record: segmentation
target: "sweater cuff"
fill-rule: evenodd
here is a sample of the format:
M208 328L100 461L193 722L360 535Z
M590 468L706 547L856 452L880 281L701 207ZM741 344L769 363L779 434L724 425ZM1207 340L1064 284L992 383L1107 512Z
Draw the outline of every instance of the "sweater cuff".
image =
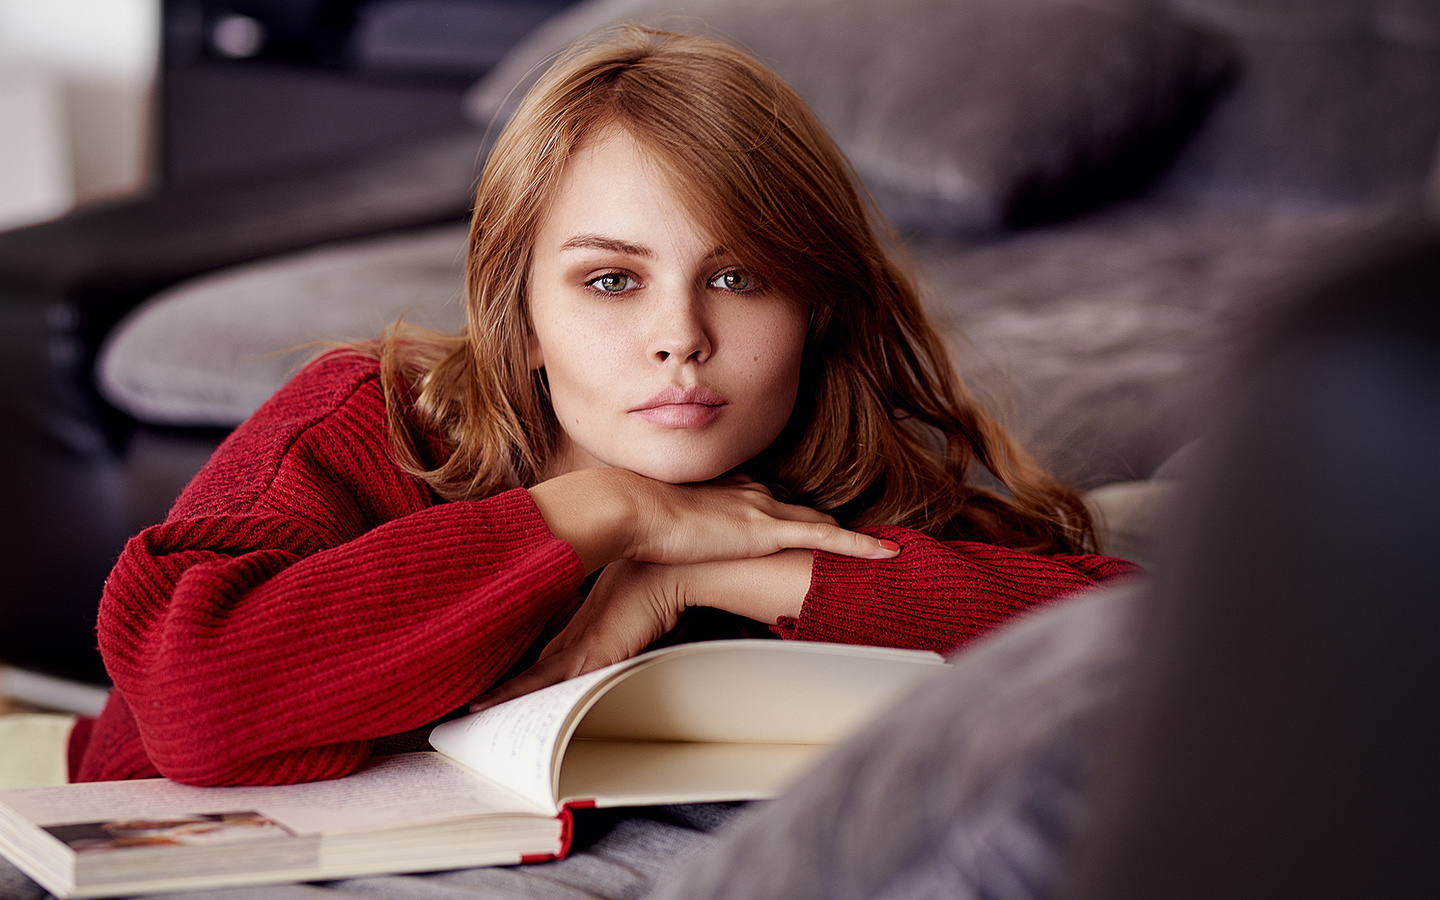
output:
M864 529L867 533L899 543L902 553L887 560L866 560L815 552L810 586L799 617L792 623L777 623L776 634L797 639L933 650L944 654L1024 611L1095 584L1092 574L1121 574L1132 568L1120 560L1055 558L974 542L941 543L909 529L886 526Z
M947 637L954 624L947 620L954 610L933 603L947 594L944 579L928 577L937 567L929 557L947 552L945 548L907 529L889 526L861 529L866 533L901 544L901 555L889 560L865 560L816 550L810 586L797 619L781 620L775 625L775 633L784 638L827 642L925 649L946 652L954 646Z
M552 550L560 555L564 564L557 569L562 577L573 581L575 588L580 585L585 575L582 561L573 547L553 534L529 492L523 488L513 488L479 501L486 507L488 521L487 528L502 523L506 533L513 533L516 539L530 546Z

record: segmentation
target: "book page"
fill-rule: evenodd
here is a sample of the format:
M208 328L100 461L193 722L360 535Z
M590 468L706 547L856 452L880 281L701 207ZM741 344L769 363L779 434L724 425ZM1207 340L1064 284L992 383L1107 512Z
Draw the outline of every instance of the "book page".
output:
M420 753L377 758L353 774L341 779L288 786L200 788L158 779L77 784L0 791L0 800L41 827L122 819L163 818L241 810L256 810L298 834L351 832L418 824L479 815L513 813L549 816L549 811L435 753Z
M832 644L770 640L733 640L675 645L636 657L436 727L429 736L433 747L558 813L558 798L591 799L560 790L562 756L571 737L627 740L817 744L835 744L907 689L944 669L943 658L928 652Z
M600 807L767 799L777 795L793 778L830 748L824 745L595 740L574 739L568 746L560 779L560 796L567 800L580 798L593 801Z
M559 811L555 795L554 777L556 754L577 708L583 705L587 696L616 669L626 667L628 661L571 679L438 726L430 734L431 746L555 813Z
M436 753L413 753L379 758L356 773L340 780L295 786L312 790L298 790L266 802L262 810L299 831L313 831L330 834L409 826L436 821L494 815L529 814L549 817L548 806L529 802L526 798Z
M679 646L665 656L646 659L616 680L587 712L574 733L577 738L670 741L836 744L918 683L943 671L946 665L938 655L926 652L807 642L736 640Z

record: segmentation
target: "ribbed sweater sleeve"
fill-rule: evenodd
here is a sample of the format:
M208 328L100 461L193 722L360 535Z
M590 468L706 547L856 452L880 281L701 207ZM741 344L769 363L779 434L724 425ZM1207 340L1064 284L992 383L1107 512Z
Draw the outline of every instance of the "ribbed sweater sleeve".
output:
M438 503L423 484L397 468L389 455L382 398L373 361L339 353L311 365L230 437L182 495L167 520L130 540L105 586L99 618L100 647L117 690L95 727L78 780L125 778L157 774L195 784L286 783L342 776L368 758L374 739L420 727L462 704L502 675L558 616L573 608L584 571L571 546L552 536L526 491L512 490L481 501Z
M913 530L889 526L861 529L901 544L901 554L890 561L867 561L816 551L810 587L798 618L781 620L774 630L784 638L933 650L946 655L981 633L1025 611L1109 579L1141 573L1140 567L1124 560L1096 555L1044 556L981 543L937 541Z

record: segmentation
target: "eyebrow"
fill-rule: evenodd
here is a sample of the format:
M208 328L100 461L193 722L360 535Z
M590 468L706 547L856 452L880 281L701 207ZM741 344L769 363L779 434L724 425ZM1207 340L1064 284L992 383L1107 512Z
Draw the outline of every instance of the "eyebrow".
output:
M594 249L648 259L655 259L656 253L648 247L598 235L586 234L572 237L565 241L560 247L561 251L577 249Z
M583 249L593 249L652 260L657 258L657 254L649 247L595 234L584 234L571 237L561 244L559 251ZM718 247L705 255L705 263L730 255L729 251L722 247Z

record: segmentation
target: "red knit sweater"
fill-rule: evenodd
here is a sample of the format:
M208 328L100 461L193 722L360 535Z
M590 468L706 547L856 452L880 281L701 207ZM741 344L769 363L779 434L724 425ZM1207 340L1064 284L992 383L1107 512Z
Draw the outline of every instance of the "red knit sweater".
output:
M495 681L575 607L584 572L574 549L551 534L526 491L517 488L480 501L440 502L423 483L397 469L390 456L377 363L354 354L337 352L307 367L225 442L178 499L167 520L130 540L105 585L98 622L100 648L116 689L88 736L77 781L163 776L193 784L271 784L330 778L350 772L370 755L375 739L421 727L464 704ZM1127 562L1095 556L1044 557L973 543L945 545L903 528L879 528L874 531L904 545L899 558L877 563L818 553L800 619L782 621L776 629L783 637L949 650L986 628L1029 607L1135 568Z

